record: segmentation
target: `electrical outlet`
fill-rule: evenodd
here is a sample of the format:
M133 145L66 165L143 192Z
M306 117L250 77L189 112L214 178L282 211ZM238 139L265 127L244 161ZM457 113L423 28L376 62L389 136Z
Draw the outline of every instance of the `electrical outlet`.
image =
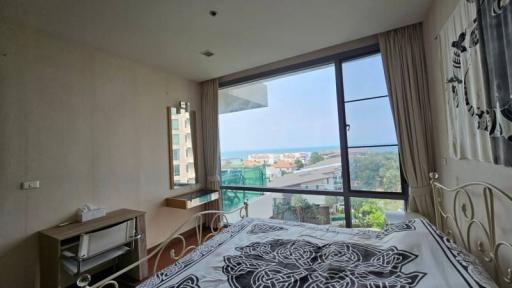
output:
M22 190L39 189L40 185L40 184L39 180L35 180L33 181L22 182L21 184L21 188Z

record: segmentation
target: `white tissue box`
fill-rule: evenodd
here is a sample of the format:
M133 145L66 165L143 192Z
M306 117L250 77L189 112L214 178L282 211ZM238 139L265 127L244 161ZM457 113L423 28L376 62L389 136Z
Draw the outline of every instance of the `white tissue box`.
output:
M91 220L97 218L102 217L106 215L106 209L104 208L96 208L92 209L83 211L79 211L77 215L78 216L78 220L79 222L83 222Z

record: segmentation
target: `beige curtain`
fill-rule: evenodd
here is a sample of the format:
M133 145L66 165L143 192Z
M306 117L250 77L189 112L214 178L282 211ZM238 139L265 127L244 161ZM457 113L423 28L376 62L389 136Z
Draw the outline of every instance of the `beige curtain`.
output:
M410 187L408 211L417 212L433 221L434 210L432 193L429 181L429 172L433 171L433 150L431 134L432 130L430 106L423 40L421 24L416 24L379 34L379 42L384 65L386 78L400 150L401 163L405 176Z
M219 176L220 172L220 157L218 119L218 80L214 79L215 80L209 80L201 83L201 100L202 122L203 139L204 159L204 165L206 178L205 183L206 189L215 190L220 190L220 180ZM220 200L211 202L205 205L205 210L221 210ZM210 225L213 217L206 217L206 224Z

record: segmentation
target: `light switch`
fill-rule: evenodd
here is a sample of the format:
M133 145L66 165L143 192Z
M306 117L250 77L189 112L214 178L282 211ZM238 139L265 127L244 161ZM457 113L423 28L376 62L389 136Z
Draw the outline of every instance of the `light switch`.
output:
M35 181L31 181L23 182L21 184L21 189L23 190L38 189L40 186L39 180L33 180Z

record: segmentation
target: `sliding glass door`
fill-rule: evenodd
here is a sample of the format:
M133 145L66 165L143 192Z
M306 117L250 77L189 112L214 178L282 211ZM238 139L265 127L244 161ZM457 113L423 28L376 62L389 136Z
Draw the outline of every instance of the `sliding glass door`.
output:
M384 211L404 210L405 195L400 170L397 141L379 51L370 51L370 53L348 58L340 55L322 63L305 63L303 67L267 74L249 81L242 79L237 83L222 83L219 92L219 121L221 153L221 175L224 209L229 210L239 207L246 198L250 201L250 216L323 224L333 224L341 226L383 227Z

